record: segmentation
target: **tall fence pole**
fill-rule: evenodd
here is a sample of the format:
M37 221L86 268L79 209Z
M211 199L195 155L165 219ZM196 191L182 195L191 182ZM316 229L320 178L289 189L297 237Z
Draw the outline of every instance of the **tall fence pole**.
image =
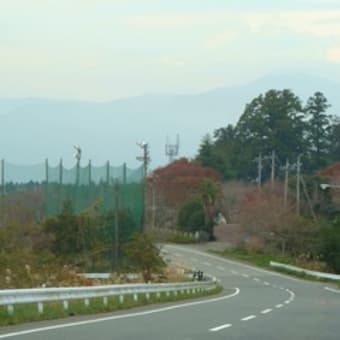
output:
M59 164L59 184L62 185L63 183L63 161L61 157Z
M2 196L5 196L5 161L3 158L1 161L1 190Z
M115 222L114 227L115 225L114 234L114 266L117 271L118 266L119 248L119 220L120 200L120 193L119 182L116 178L114 187L115 203Z
M47 185L49 182L49 163L47 157L45 160L45 179Z
M123 165L123 184L126 184L127 182L127 165L125 162Z
M80 160L77 160L76 167L76 185L78 188L80 181Z
M63 183L63 160L64 159L60 158L59 165L59 202L58 213L60 213L62 209L63 199L63 191L62 187Z
M110 163L111 162L107 161L106 168L106 182L109 186L110 182Z
M88 166L88 178L89 186L91 186L92 178L92 163L90 158Z

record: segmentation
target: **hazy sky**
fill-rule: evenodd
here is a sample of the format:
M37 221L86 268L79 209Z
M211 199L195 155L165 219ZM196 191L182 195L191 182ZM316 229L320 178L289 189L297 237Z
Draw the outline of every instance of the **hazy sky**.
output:
M283 1L265 0L151 0L0 0L0 97L29 97L75 98L93 100L107 100L119 97L158 92L197 92L221 86L245 83L268 73L294 71L314 74L340 81L340 0L287 0Z

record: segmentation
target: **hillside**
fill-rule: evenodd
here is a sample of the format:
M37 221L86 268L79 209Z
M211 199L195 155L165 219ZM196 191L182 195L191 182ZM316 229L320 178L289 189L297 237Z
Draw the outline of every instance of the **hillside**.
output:
M120 164L126 161L132 167L137 165L136 157L140 151L136 145L136 141L145 140L150 142L153 168L165 163L164 147L167 135L174 140L177 133L181 135L181 155L193 157L203 136L215 129L237 121L246 103L259 94L271 88L290 88L304 100L310 95L319 90L324 93L332 105L330 112L334 114L340 111L340 84L328 80L302 75L287 75L285 76L267 76L244 86L219 88L208 92L191 95L147 95L106 102L95 102L42 99L37 98L27 99L0 99L0 143L1 147L0 156L11 162L28 164L40 162L47 157L53 162L57 162L60 157L64 158L66 164L70 166L73 162L73 144L80 144L83 150L83 162L91 159L97 164L101 164L108 159L114 164Z

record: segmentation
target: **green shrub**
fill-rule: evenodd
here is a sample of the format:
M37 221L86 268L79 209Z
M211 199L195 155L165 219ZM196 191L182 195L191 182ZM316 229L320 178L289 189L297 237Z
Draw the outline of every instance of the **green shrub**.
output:
M205 221L205 217L204 210L203 206L201 202L197 200L193 200L185 203L183 205L179 210L177 222L179 227L184 231L193 232L204 229Z
M331 269L333 269L336 273L340 273L340 219L338 218L328 225L322 228L320 238L320 251L323 258Z

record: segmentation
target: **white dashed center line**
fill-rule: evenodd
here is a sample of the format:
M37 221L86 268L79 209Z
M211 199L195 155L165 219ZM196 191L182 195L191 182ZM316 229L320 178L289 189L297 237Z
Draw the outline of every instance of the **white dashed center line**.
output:
M251 315L251 316L246 317L240 320L243 321L249 321L254 319L257 317L255 315Z
M210 332L217 332L222 330L225 329L232 327L232 324L226 324L224 325L223 325L210 329Z
M272 312L272 309L267 309L263 311L260 313L264 314L264 315L269 313Z
M241 275L245 278L249 278L249 275L245 274L243 274Z
M219 266L216 267L216 268L221 271L225 271L225 269L223 267Z
M236 275L238 274L239 273L233 270L231 270L231 273L235 275Z
M208 262L203 262L203 264L207 266L211 266L212 265Z
M257 282L260 282L260 279L256 278L252 279Z
M279 305L274 306L279 309L279 308L283 308L284 306L281 304L277 304Z

